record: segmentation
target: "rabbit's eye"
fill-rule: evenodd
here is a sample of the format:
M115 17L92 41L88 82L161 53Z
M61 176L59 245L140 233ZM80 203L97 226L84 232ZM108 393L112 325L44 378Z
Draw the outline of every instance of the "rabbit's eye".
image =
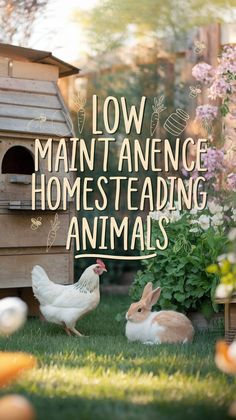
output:
M138 312L141 312L142 310L142 308L140 308L139 307Z

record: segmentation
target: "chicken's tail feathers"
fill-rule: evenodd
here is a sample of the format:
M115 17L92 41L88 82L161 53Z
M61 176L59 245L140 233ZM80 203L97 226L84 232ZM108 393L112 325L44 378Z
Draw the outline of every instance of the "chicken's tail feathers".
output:
M46 282L50 281L48 276L44 269L40 266L39 265L35 265L33 268L32 273L32 281L35 282Z
M32 286L34 294L37 298L37 292L39 288L44 288L48 286L52 283L49 279L48 275L42 267L38 265L37 265L33 267L32 274Z

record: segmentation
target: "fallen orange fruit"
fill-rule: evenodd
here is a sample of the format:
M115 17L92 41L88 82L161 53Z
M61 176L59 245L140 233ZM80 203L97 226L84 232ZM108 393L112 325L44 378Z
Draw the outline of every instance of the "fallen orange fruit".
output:
M30 354L19 352L0 352L0 387L8 383L19 375L25 370L33 368L36 364L36 358Z

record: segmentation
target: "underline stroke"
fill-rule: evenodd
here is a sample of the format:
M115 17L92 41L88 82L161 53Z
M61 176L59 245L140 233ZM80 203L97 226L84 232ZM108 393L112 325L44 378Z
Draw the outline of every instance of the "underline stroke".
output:
M122 255L120 256L105 254L79 254L75 255L75 259L86 258L92 258L90 257L99 258L109 259L124 260L137 260L148 259L156 257L157 253L153 253L151 254L140 256L126 256Z

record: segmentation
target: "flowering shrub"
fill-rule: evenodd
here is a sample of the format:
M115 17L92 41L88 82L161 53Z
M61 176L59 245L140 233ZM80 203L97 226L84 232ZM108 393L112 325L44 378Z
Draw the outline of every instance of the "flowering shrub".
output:
M228 82L222 77L220 78L215 78L215 79L210 87L209 86L208 92L208 96L209 98L214 100L218 98L223 98L228 94L226 93L231 93L231 84Z
M233 96L236 92L236 46L224 46L218 65L214 68L206 63L199 63L193 67L192 72L193 76L199 81L208 86L207 94L209 99L213 100L220 99L222 103L220 109L222 116L228 118L227 124L223 121L225 128L225 136L224 143L218 149L210 144L213 140L212 131L213 125L219 115L218 106L211 104L207 104L201 105L196 108L196 121L199 121L208 134L209 146L207 153L203 157L203 163L207 170L205 177L209 181L209 191L215 193L236 192L236 184L235 161L236 157L235 140L235 128L232 123L236 118L236 111L233 102Z
M208 64L203 62L199 63L193 67L192 71L192 75L196 78L196 80L208 85L208 97L214 100L218 98L223 99L223 105L221 109L223 115L226 115L229 111L227 104L229 100L229 95L235 92L235 87L233 81L236 80L236 48L233 46L224 46L217 68L214 68Z
M195 78L196 80L206 84L212 81L213 80L214 70L212 66L204 62L201 62L194 66L192 70L192 74Z
M217 177L217 174L221 172L224 167L224 153L223 149L209 148L205 154L202 157L203 162L204 166L207 170L207 171L205 175L206 180L212 180L212 179Z
M169 211L167 207L167 210L149 213L154 221L152 233L153 239L153 245L158 237L161 240L157 222L159 217L164 215L168 217L171 222L165 227L169 240L168 248L162 251L157 250L155 258L148 260L142 260L143 270L138 272L131 291L131 296L135 300L140 298L143 288L147 282L151 281L162 287L162 291L160 299L158 303L162 309L176 309L182 311L188 311L202 308L211 305L216 309L214 303L211 303L211 299L214 295L219 278L217 273L213 276L206 271L206 267L222 253L228 240L226 231L233 223L236 219L236 211L222 206L217 202L212 200L208 204L207 208L201 212L194 209L190 211L182 210Z
M161 308L171 308L183 311L205 307L211 302L214 309L216 309L213 299L220 276L222 284L230 290L236 290L236 252L233 260L232 253L226 255L222 253L230 240L226 234L236 221L236 210L229 206L224 206L219 203L232 201L232 193L236 193L235 156L236 158L235 137L236 127L232 127L232 121L236 119L236 110L233 104L233 96L236 92L236 47L232 46L223 47L222 53L216 68L206 63L200 63L193 67L192 73L196 80L207 86L208 101L221 100L220 112L217 102L198 106L196 110L196 120L200 122L207 132L208 138L208 148L202 159L202 164L207 170L204 175L207 181L208 197L211 193L214 198L209 201L206 209L202 211L168 210L150 213L155 222L152 231L154 246L156 239L161 239L157 221L162 214L166 215L171 222L165 227L169 240L169 245L164 251L156 250L156 258L143 260L143 270L138 272L131 293L135 300L140 298L143 288L147 282L151 281L162 286L162 293L159 302ZM224 142L218 148L212 145L213 137L213 125L219 117L220 113L224 117L224 124L228 118L224 134ZM209 265L221 254L225 255L217 264ZM191 176L195 178L199 175L195 169ZM183 175L187 177L190 175L182 170ZM210 265L207 272L206 267Z

